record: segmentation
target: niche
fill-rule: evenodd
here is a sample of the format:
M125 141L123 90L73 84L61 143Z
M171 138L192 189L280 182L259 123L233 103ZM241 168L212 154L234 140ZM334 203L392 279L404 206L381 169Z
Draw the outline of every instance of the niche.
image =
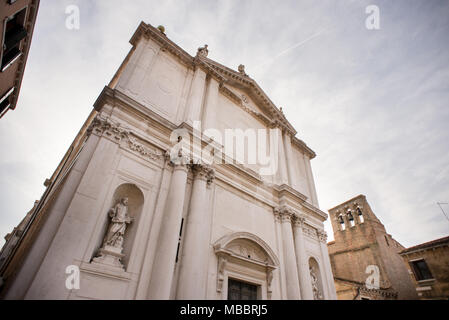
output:
M115 191L111 201L103 215L103 226L102 233L94 253L95 255L94 261L98 263L103 263L119 267L122 266L126 271L130 257L137 231L142 209L144 202L144 197L142 192L136 185L127 183L119 186ZM106 238L112 238L110 229L112 222L110 215L111 214L111 209L117 208L117 205L121 205L125 206L126 203L127 211L126 215L130 218L130 223L126 223L126 226L121 246L122 250L115 248L106 248L104 244ZM119 254L121 250L120 258L113 258L118 251ZM123 202L123 199L127 199L128 202ZM108 250L103 250L105 248Z

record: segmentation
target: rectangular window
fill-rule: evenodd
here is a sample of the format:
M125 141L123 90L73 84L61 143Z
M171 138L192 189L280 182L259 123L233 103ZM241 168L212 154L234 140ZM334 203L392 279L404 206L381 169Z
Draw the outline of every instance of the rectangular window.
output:
M22 54L20 46L21 41L27 36L27 32L24 27L26 15L26 7L14 15L10 17L5 20L4 29L4 37L2 47L3 48L1 64L1 70L2 72L15 62Z
M416 280L419 281L431 279L433 279L432 275L424 259L420 259L422 260L418 260L409 262L411 266L415 276Z
M257 300L257 292L258 286L239 281L231 279L229 279L228 284L228 300Z
M181 223L179 234L177 249L175 261L177 263L179 259L179 252L182 238L182 234L184 222L184 218L182 218Z
M14 88L11 88L7 93L0 98L0 118L6 113L10 106L10 97L13 92L14 92Z

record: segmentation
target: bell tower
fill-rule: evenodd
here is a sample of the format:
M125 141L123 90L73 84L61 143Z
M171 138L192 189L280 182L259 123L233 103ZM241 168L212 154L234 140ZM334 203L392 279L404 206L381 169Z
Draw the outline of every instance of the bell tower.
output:
M338 299L414 299L416 294L406 269L398 254L404 247L387 232L385 227L374 213L364 195L359 195L333 208L328 210L334 233L334 241L327 243L337 292ZM367 285L367 280L374 286Z

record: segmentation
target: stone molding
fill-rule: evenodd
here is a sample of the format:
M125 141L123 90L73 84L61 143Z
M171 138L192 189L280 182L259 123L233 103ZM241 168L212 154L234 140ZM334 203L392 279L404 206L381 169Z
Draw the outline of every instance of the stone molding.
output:
M287 222L292 222L295 216L295 211L292 209L288 207L284 206L279 206L281 207L274 208L274 210L273 210L276 220L282 223Z
M88 135L94 134L100 137L104 137L114 142L119 143L121 147L127 149L133 153L137 154L146 159L157 160L165 159L165 154L147 146L145 146L144 142L135 135L128 129L122 127L120 123L113 121L109 118L102 117L101 115L97 115L87 130Z
M231 234L226 235L217 240L214 245L214 249L216 253L225 248L233 241L239 239L243 239L248 240L255 243L261 247L265 252L270 259L270 264L273 264L275 266L279 266L279 260L273 251L267 243L257 236L253 234L246 232L236 232Z
M308 237L313 239L315 240L319 240L318 231L317 229L307 224L304 224L303 227L303 231L304 235L308 236Z
M212 184L215 178L215 170L209 165L203 164L197 161L196 162L184 153L182 149L179 150L177 157L173 157L169 150L163 153L144 145L144 142L140 139L130 130L121 126L121 124L108 118L97 115L88 129L88 134L94 134L120 144L120 146L125 148L132 152L141 156L146 159L157 160L165 159L165 165L167 169L183 169L187 171L192 171L195 176L206 181L208 186Z
M214 245L215 252L218 258L217 273L217 292L221 292L223 287L223 282L225 278L225 271L230 259L232 259L246 263L251 263L265 268L266 272L267 292L268 299L271 299L272 293L272 289L273 271L280 265L278 259L271 248L260 238L250 233L244 232L237 232L232 234L224 236L217 241ZM248 241L247 245L245 245L244 241ZM252 252L254 256L247 254ZM265 259L261 258L265 255Z
M319 240L320 240L320 242L327 244L328 235L327 234L324 230L318 230L317 232Z
M208 186L212 184L215 178L215 171L210 165L202 164L190 164L193 174L196 179L200 179L206 181Z
M293 223L294 226L302 229L305 224L306 218L304 215L300 214L297 214L294 216Z
M262 105L266 108L269 119L273 119L273 125L279 126L282 130L288 132L294 137L297 132L288 121L285 116L274 104L256 82L244 72L240 71L236 71L228 68L208 58L207 59L208 49L206 46L199 48L195 57L193 57L173 42L163 33L149 24L141 23L130 41L134 46L140 38L144 36L155 41L161 46L161 50L169 52L181 60L185 64L191 68L201 67L206 70L209 74L215 77L220 83L231 82L238 82L249 90L253 96L259 100Z

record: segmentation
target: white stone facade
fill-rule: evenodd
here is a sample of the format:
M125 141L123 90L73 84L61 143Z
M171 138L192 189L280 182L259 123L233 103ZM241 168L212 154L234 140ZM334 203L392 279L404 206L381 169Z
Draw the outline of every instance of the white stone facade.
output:
M328 215L319 210L310 161L316 155L303 142L295 137L296 132L255 82L245 72L242 65L236 72L207 58L207 48L202 48L194 58L174 44L158 29L142 23L131 40L133 48L114 78L95 104L97 115L89 126L83 148L64 180L53 203L46 212L47 217L6 292L5 298L46 299L227 299L228 278L256 284L258 299L336 299L323 225ZM259 164L204 164L186 155L183 162L176 163L166 154L174 147L169 137L174 130L182 128L191 134L195 121L201 121L203 129L215 129L221 132L227 129L278 129L277 171L271 175L261 175ZM105 259L96 259L113 216L107 213L125 197L128 201L127 212L130 218L126 225L123 244L117 245L121 266L101 262ZM72 264L80 269L80 289L68 289L66 268ZM204 135L199 145L205 147L211 141ZM273 148L273 140L267 139L267 149Z

